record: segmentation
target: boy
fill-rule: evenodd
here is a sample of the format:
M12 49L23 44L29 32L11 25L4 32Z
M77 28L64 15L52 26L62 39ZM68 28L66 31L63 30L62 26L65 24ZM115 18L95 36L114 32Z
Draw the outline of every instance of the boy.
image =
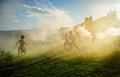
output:
M19 44L18 52L18 56L21 56L22 54L23 52L25 56L26 53L26 49L25 46L26 42L24 40L25 36L23 35L21 35L21 39L16 43L16 45Z

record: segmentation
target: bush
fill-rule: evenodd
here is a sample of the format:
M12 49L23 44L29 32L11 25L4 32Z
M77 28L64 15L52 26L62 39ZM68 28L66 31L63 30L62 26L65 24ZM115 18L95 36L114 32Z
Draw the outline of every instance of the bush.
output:
M5 51L1 50L0 51L0 56L3 56L5 53Z
M5 53L5 60L6 60L8 65L12 63L13 56L14 55L10 54L10 52L6 52L8 53Z
M0 62L5 61L6 61L8 65L12 64L13 55L9 52L6 52L2 50L0 50Z

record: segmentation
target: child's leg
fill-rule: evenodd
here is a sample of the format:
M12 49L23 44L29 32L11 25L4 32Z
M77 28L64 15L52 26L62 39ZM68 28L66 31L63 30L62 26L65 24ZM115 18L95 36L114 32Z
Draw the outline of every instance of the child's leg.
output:
M24 56L26 53L26 48L24 46Z
M21 54L25 55L26 53L26 48L24 46L21 51Z
M18 48L18 56L21 56L21 52L20 54L21 48Z
M67 43L65 40L64 44L64 48L67 49L67 45L66 47Z

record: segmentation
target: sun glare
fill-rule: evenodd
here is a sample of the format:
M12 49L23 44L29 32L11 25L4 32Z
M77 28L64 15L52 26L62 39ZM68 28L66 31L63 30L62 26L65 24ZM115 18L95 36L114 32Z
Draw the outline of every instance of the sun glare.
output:
M120 35L120 28L116 28L112 27L113 28L108 28L107 33L111 35L116 36Z

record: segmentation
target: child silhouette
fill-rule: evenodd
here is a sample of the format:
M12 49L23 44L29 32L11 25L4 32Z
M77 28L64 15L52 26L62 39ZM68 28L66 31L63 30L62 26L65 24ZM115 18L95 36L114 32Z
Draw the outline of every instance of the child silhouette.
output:
M25 49L26 42L24 40L25 36L23 35L21 35L21 39L16 43L16 45L19 44L18 52L18 56L21 56L23 53L25 56L26 52L26 47Z

